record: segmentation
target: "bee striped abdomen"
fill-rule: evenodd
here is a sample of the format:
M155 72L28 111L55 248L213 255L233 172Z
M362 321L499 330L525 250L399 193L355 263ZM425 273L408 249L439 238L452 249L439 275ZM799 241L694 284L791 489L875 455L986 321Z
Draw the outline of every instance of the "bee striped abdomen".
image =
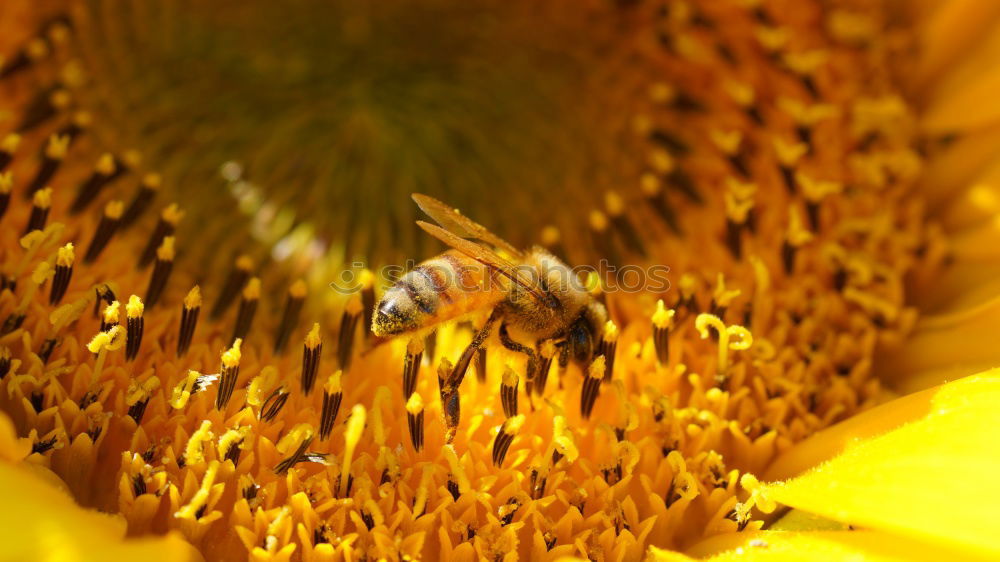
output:
M474 259L454 250L449 251L421 263L405 275L385 293L373 318L372 329L375 334L381 336L391 336L430 327L477 310L491 308L506 296L503 287L491 279L488 268Z

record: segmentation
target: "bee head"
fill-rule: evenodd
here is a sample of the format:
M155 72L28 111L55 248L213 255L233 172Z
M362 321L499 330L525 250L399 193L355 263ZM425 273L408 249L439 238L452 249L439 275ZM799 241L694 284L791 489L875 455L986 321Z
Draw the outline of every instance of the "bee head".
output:
M405 294L400 295L390 289L377 305L372 318L371 330L377 337L389 337L416 330L420 327L420 315L413 303Z

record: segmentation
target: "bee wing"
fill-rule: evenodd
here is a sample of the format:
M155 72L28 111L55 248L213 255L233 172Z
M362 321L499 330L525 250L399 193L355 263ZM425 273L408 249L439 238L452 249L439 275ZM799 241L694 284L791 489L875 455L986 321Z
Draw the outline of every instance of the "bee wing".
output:
M419 208L423 211L443 228L461 238L475 238L502 250L512 256L520 256L521 252L500 237L492 233L485 227L463 215L454 208L432 197L421 194L413 193L412 198L417 204Z
M540 302L550 307L555 307L553 300L533 281L517 269L513 264L489 249L475 242L463 238L441 227L422 221L417 221L417 225L428 233L451 247L460 251L499 273L527 291Z

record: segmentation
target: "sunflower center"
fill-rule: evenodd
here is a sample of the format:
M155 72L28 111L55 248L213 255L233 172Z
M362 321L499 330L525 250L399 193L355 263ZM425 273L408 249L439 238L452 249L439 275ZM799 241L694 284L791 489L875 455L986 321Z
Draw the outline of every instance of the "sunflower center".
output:
M103 105L118 135L123 127L186 194L191 195L228 160L241 161L268 201L294 209L297 217L337 240L364 239L351 246L353 257L368 257L395 246L412 225L409 212L389 208L415 191L437 194L471 213L488 213L494 224L518 220L522 226L509 232L520 243L533 239L541 225L527 219L535 207L555 203L569 194L585 203L593 197L581 186L622 181L619 163L623 144L608 142L622 131L628 115L607 110L635 91L639 63L623 60L629 45L620 39L630 25L625 16L602 8L563 10L517 2L467 3L400 0L383 3L300 0L288 3L228 1L179 7L173 2L153 2L141 8L122 1L91 3L79 34L88 54L84 60L98 86L96 103ZM510 200L513 193L532 193L533 197Z

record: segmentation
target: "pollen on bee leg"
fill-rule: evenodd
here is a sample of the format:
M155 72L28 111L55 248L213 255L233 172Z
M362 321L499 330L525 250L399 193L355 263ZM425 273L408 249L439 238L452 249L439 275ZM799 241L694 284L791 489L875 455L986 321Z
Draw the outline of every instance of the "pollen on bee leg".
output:
M143 319L144 305L140 298L135 295L131 295L126 306L126 325L127 329L126 342L126 360L130 361L134 359L138 354L142 339L144 330L144 317Z
M26 235L32 231L45 229L45 227L52 203L52 187L46 187L35 192L32 201L32 207L29 219L23 232Z
M614 373L615 358L618 341L618 329L613 321L608 320L604 327L601 340L597 347L596 355L604 356L606 361L606 367L603 380L606 383L612 380Z
M146 299L145 299L147 306L152 307L157 303L163 292L169 279L173 266L175 255L175 248L174 250L175 238L172 236L168 236L163 239L162 245L157 249L157 257L147 286Z
M423 401L418 393L413 393L407 401L406 405L409 433L414 450L418 452L422 450L424 439L424 406Z
M50 291L49 300L49 304L53 306L57 305L63 298L67 290L73 274L73 263L75 259L74 248L72 243L68 243L57 251L53 281Z
M422 358L424 351L424 339L420 337L412 337L407 345L403 366L402 381L403 396L408 397L412 395L416 389L417 379Z
M140 182L138 191L126 209L121 220L120 227L127 228L134 224L139 218L149 207L159 190L162 183L162 179L160 175L155 173L148 173L143 176Z
M197 324L201 306L201 295L199 286L195 285L188 293L185 297L182 305L182 309L176 353L177 357L182 357L187 351L190 346Z
M259 303L261 291L261 283L259 277L253 277L247 283L243 289L231 340L234 341L237 339L245 340L249 332Z
M525 419L525 415L516 415L505 420L499 428L493 444L492 453L492 459L494 466L501 467L511 445L524 423Z
M304 342L303 351L302 368L300 380L303 393L307 395L311 393L319 366L322 353L322 341L320 335L320 324L314 323L313 327L307 335Z
M457 433L457 428L460 422L461 409L460 406L460 396L457 388L453 386L454 382L450 380L453 367L448 358L443 358L438 369L439 392L442 406L442 412L445 424L446 432L445 439L446 443L452 443Z
M224 410L230 399L235 388L239 372L241 356L241 349L242 340L238 339L233 342L230 349L223 352L221 358L222 368L219 377L219 384L215 404L217 410Z
M327 439L332 431L337 416L340 408L343 396L342 383L342 371L338 370L329 377L324 385L324 392L322 402L322 407L320 419L320 439L323 440Z
M353 354L354 340L356 329L363 312L362 303L362 297L358 294L354 294L348 300L341 320L340 329L338 336L338 347L337 352L339 365L344 371L349 370Z
M275 336L274 350L274 354L277 355L282 353L292 332L297 324L304 304L307 291L307 285L303 280L299 279L294 282L289 288L284 308L279 326Z
M184 214L176 204L171 204L162 211L157 224L154 228L146 245L140 256L138 267L143 268L153 261L157 251L166 236L174 236L178 222L183 218Z
M502 378L500 395L503 410L506 418L511 418L518 415L518 398L519 378L516 372L509 366L505 366L504 372Z
M600 387L605 375L606 367L606 359L602 356L597 356L589 366L581 390L580 412L584 419L589 419L593 408L600 391Z
M655 349L658 362L661 366L666 366L669 361L669 335L673 322L675 311L671 309L666 309L662 299L657 301L656 310L652 316L654 349Z

